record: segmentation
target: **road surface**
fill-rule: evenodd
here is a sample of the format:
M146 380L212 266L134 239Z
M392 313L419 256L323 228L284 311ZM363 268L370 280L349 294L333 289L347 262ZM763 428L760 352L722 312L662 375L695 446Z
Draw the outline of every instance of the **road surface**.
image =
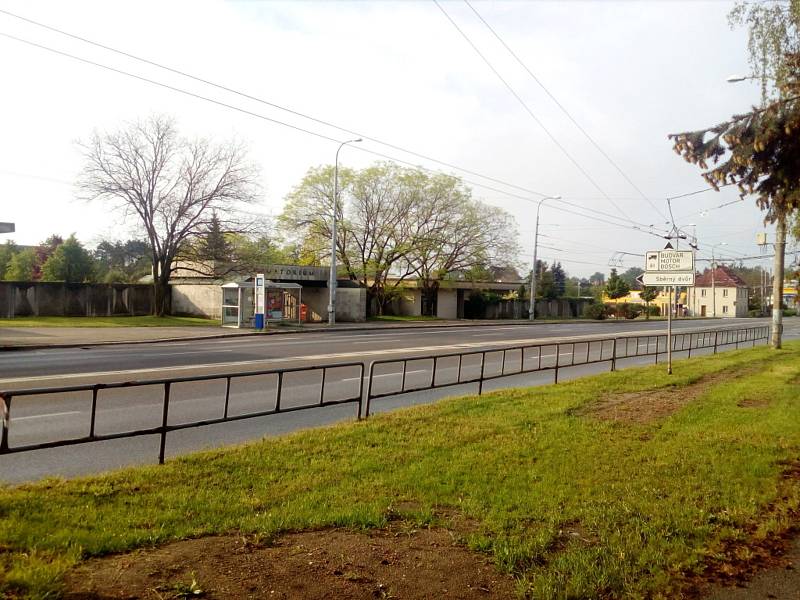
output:
M149 344L8 352L0 355L0 389L6 390L231 373L357 362L367 365L376 360L498 349L569 338L663 333L665 322L631 322L517 325L317 333ZM74 476L128 465L154 463L158 454L158 435L0 456L0 480L10 482L34 480L50 475ZM203 448L232 444L357 417L357 405L345 404L172 432L167 437L167 457ZM12 447L87 435L91 400L90 392L14 398L9 443ZM162 385L103 390L98 397L96 432L106 434L160 426L162 415ZM328 370L323 393L321 371L285 375L282 382L281 407L318 403L321 393L327 402L360 396L360 367L349 366ZM172 385L169 414L170 425L222 416L227 381L223 378ZM274 409L277 395L277 375L233 378L229 391L229 416ZM373 413L430 401L444 396L477 392L477 384L467 384L374 400ZM676 321L675 331L725 327L750 327L769 324L765 319L742 319L726 321ZM507 377L484 384L484 389L552 383L552 371ZM373 384L375 393L387 393L398 389L402 378L399 364L377 369ZM411 361L406 368L406 388L425 385L431 380L432 360ZM560 370L560 380L609 370L608 362ZM437 368L436 383L457 381L458 365L452 360L442 360ZM479 360L463 362L461 380L478 374ZM501 353L487 355L486 374L500 371ZM787 319L786 339L800 337L800 319ZM653 362L653 357L621 361L619 367ZM555 345L542 352L543 363L554 360ZM509 354L507 371L523 357ZM572 353L571 347L561 347L562 355Z

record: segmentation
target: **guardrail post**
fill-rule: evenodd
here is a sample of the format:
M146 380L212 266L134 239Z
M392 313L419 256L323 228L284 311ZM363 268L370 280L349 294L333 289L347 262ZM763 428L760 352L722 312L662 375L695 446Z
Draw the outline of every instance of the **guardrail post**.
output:
M560 344L556 343L556 356L554 374L554 384L558 384L558 378L560 358L561 353L560 352Z
M366 407L365 405L364 417L365 419L369 417L370 413L370 409L372 393L373 379L374 369L375 363L371 361L370 365L367 388Z
M230 394L231 382L231 378L229 375L226 379L225 401L224 405L223 418L228 419L229 405Z
M364 399L364 394L365 372L365 366L363 362L360 364L359 385L359 390L358 407L357 420L361 421Z
M276 393L276 400L275 411L276 413L280 412L280 407L282 391L283 377L283 372L279 372L278 377Z
M612 352L611 369L612 372L616 370L616 366L617 344L617 338L613 338Z
M2 438L0 441L0 452L7 451L8 449L8 443L10 419L11 403L11 396L9 395L3 394L0 398L2 402L2 426Z
M713 354L717 354L718 348L718 339L719 331L715 331L714 333Z
M96 413L99 385L95 385L92 389L92 397L90 419L90 426L89 437L93 438L95 434Z
M481 369L479 381L479 387L478 394L482 396L482 391L485 368L486 352L483 352L481 356Z
M324 397L325 383L326 377L327 367L322 367L322 376L319 401L321 407L324 403Z
M159 464L164 464L165 454L165 449L167 429L170 395L171 383L167 381L164 385L164 392L162 417L159 458Z

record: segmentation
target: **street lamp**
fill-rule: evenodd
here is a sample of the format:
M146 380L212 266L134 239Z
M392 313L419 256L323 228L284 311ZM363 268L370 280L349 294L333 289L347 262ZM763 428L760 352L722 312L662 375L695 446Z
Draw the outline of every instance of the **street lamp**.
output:
M340 150L347 144L361 142L362 138L358 138L342 142L337 149L335 157L334 188L334 192L332 216L332 223L331 260L328 286L329 290L328 317L328 321L331 326L335 324L335 312L336 292L337 276L336 259L337 245L336 230L338 199L339 192L338 187L338 159Z
M755 79L759 79L759 77L751 75L747 76L736 74L727 77L726 80L729 83L735 83Z
M722 246L727 245L727 242L721 242L712 246L712 260L711 264L712 272L712 318L716 318L716 303L715 280L715 271L716 267L714 250L718 246Z
M560 200L562 196L547 196L540 199L537 204L536 219L534 242L533 261L533 265L531 274L530 295L529 318L530 322L535 320L535 309L536 289L537 281L536 277L537 257L538 240L539 220L539 215L540 209L544 201L549 200Z

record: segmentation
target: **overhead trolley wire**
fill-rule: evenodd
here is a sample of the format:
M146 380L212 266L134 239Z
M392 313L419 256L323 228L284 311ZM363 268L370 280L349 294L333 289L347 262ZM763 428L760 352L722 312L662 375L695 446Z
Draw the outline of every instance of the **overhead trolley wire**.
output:
M644 200L659 214L666 219L666 214L660 209L656 205L632 180L625 172L597 142L577 121L571 114L512 49L505 41L468 0L464 0L464 2L493 35L498 41L539 86L573 124L586 138L595 148L617 171Z
M616 210L622 215L624 220L634 222L627 215L599 185L558 140L555 136L536 115L524 100L514 89L480 50L470 38L458 25L444 8L438 0L432 0L439 9L455 29L461 35L518 102L529 115L569 160Z
M297 131L322 139L336 143L341 142L336 138L295 125L184 89L85 58L0 31L0 36L93 66L192 97ZM624 223L608 221L595 216L577 212L550 205L554 209L629 229L633 229L659 235L650 231L651 225L638 224L634 222L630 225ZM424 167L374 150L354 145L354 149L374 155L385 159L433 173L443 173L440 171ZM493 191L517 199L533 202L531 198L487 185L483 183L461 178L465 183ZM579 205L563 202L577 209L604 215L614 219L618 217Z
M549 195L443 161L367 135L274 103L235 89L186 72L89 39L0 8L1 13L59 34L193 80L314 122L417 157L515 189L541 197L545 197ZM91 65L106 69L201 99L282 125L331 141L340 142L334 138L255 113L197 94L99 63L7 34L0 34L5 36ZM415 167L419 167L429 172L441 172L432 169L428 169L400 159L354 145L355 149L373 154L377 156ZM614 219L620 219L615 215L558 198L557 201L570 206ZM520 197L474 181L463 180L467 183L514 197ZM626 217L625 220L641 227L652 226L636 222Z

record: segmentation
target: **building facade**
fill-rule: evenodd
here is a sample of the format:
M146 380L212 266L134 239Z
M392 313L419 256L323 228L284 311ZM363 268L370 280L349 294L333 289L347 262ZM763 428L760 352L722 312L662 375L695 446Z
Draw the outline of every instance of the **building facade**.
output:
M746 317L748 313L748 304L749 294L747 284L729 268L723 265L719 265L714 269L708 269L701 274L696 276L695 286L688 288L686 306L691 316L706 317L721 317L725 318L740 317Z

